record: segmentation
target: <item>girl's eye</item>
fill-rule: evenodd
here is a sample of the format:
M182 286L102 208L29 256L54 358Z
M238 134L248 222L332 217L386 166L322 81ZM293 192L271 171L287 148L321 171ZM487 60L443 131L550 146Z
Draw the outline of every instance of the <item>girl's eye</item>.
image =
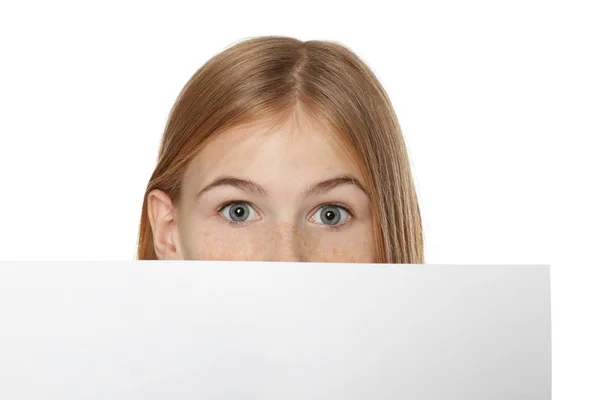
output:
M224 218L234 223L239 223L248 221L256 218L257 213L248 203L242 202L234 202L228 204L219 210L219 211Z
M336 205L325 205L318 210L312 217L317 223L328 226L336 226L343 225L349 219L350 215L349 211L344 207Z

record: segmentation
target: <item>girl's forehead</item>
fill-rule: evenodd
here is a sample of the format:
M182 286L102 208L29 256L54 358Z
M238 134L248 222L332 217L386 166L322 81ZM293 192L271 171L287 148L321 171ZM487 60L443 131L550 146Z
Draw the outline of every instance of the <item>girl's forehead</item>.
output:
M268 138L276 135L280 138L288 140L298 139L302 141L313 140L329 140L332 136L341 136L324 123L312 118L302 115L297 115L294 117L289 117L283 120L277 119L273 117L266 117L240 124L217 134L213 140L225 142L238 141L247 138L252 138L258 140Z
M207 143L198 153L197 158L201 163L203 159L226 158L246 157L254 158L262 155L275 157L283 151L291 157L303 157L312 158L319 155L343 159L352 158L342 135L330 129L324 124L312 119L304 118L300 120L288 120L281 122L271 119L254 121L234 127L219 133Z
M296 172L310 175L333 171L350 173L360 178L360 172L356 162L344 146L340 136L325 128L322 124L308 123L287 123L274 125L272 121L258 121L229 129L220 133L200 150L190 165L189 173L199 178L211 175L226 174L240 168L249 171L267 171L271 174Z

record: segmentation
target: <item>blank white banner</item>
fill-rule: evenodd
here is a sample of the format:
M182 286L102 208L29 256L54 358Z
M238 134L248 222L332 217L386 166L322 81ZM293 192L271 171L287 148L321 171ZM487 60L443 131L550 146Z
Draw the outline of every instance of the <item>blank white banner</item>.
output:
M550 277L547 265L415 265L294 263L272 262L131 261L123 262L0 262L0 399L303 399L364 399L525 400L550 399L551 383Z

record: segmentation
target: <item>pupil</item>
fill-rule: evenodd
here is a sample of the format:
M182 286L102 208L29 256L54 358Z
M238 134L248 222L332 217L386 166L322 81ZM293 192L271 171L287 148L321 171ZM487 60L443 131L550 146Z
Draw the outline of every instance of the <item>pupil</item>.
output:
M231 219L238 222L240 221L244 221L245 217L248 212L246 211L247 206L243 204L239 204L234 207L232 206L230 209L229 214Z
M340 221L341 217L336 207L329 206L329 207L324 208L321 212L321 217L323 221L330 225L335 225Z

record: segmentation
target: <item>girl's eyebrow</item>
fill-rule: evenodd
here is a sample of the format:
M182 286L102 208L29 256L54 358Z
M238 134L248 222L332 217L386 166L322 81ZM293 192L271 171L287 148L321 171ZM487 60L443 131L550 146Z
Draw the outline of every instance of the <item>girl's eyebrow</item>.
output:
M223 176L216 179L199 191L196 195L197 199L210 190L219 187L230 186L254 195L267 196L269 192L253 180L231 176ZM367 194L363 186L358 179L349 175L341 175L318 182L308 186L302 193L302 197L307 197L317 195L331 190L336 187L343 185L353 185Z

